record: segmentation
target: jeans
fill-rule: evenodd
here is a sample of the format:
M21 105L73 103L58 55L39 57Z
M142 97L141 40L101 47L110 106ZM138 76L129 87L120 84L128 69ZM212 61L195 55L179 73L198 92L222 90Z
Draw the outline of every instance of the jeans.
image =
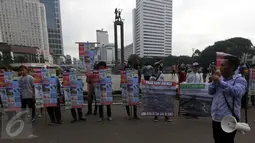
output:
M24 110L26 110L27 105L31 110L33 112L31 113L32 115L32 119L36 118L35 117L35 103L34 99L30 98L26 99L22 99L21 101L21 105L22 103L21 108Z

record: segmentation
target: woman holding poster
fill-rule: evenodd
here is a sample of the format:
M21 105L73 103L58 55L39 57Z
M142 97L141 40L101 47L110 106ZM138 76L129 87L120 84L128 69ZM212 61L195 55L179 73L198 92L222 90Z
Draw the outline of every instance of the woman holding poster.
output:
M157 63L154 67L154 73L150 78L151 81L164 81L165 77L162 71L162 65L161 67L160 63ZM169 118L171 117L165 116L165 121L169 122L173 121ZM158 122L158 116L155 116L154 118L154 122ZM156 94L155 96L157 96Z

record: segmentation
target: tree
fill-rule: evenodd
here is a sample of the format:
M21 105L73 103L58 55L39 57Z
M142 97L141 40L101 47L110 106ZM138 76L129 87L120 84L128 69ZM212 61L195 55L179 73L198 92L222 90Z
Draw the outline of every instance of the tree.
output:
M138 55L134 54L133 54L129 56L128 60L128 64L134 68L135 68L135 64L136 65L138 60L140 60L140 57Z
M206 68L208 67L210 63L215 62L216 58L216 52L223 52L231 54L236 56L240 58L243 54L244 53L254 53L254 50L252 49L253 45L251 41L248 39L237 37L229 39L222 41L218 41L213 44L215 45L209 46L203 50L198 58L199 64L203 66L202 67Z

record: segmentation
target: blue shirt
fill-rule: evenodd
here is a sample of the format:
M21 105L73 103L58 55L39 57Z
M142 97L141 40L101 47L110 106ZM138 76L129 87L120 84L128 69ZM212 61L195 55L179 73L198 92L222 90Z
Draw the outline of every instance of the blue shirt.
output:
M240 119L241 101L242 96L245 94L247 87L247 82L240 74L236 74L229 79L224 79L222 76L220 82L216 84L217 83L212 82L209 86L208 93L211 95L213 95L213 98L211 110L212 120L217 122L221 122L221 121L225 116L232 115L232 113L230 109L229 109L224 97L223 93L224 93L226 97L231 108L232 110L233 108L233 98L235 98L234 102L234 111L237 117Z

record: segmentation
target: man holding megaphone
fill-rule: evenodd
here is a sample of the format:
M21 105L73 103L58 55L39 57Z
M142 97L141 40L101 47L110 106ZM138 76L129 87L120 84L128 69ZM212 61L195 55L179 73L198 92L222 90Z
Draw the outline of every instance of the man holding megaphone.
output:
M213 95L213 100L211 109L212 121L213 132L213 136L215 143L234 143L235 133L236 135L236 131L234 128L232 132L226 132L221 126L221 121L222 121L224 117L228 116L232 117L232 115L237 122L240 120L241 100L243 95L245 94L247 86L247 81L239 74L235 74L235 72L238 67L240 61L237 57L230 55L224 56L224 60L221 66L220 71L217 71L213 74L212 79L213 82L210 85L208 91L210 95Z

